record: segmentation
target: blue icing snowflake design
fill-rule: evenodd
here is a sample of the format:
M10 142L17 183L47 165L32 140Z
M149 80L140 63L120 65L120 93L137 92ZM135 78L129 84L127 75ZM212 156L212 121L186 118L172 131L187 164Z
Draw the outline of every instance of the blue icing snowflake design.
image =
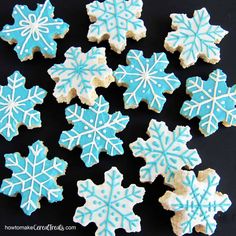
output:
M74 222L78 222L84 226L87 226L90 222L94 222L98 228L95 235L104 236L115 236L115 230L119 228L123 228L127 232L141 232L140 217L134 214L133 209L134 205L138 203L142 202L145 191L143 187L138 187L132 183L128 188L124 188L120 185L124 177L122 175L116 167L112 167L109 171L105 172L105 182L101 185L95 185L90 179L83 181L78 181L78 192L79 196L84 197L86 201L85 205L77 208L74 217Z
M193 168L202 162L198 154L196 149L188 149L186 143L191 140L192 136L191 136L189 127L177 126L173 132L169 131L168 128L164 122L159 122L155 120L151 120L149 126L147 133L150 137L147 141L142 140L144 139L139 138L134 142L129 145L135 157L141 157L145 159L146 165L140 169L140 180L143 182L153 182L158 175L163 175L165 184L173 187L173 181L175 173L179 170L184 167Z
M88 38L90 41L99 43L103 40L108 39L110 45L112 49L118 53L120 53L125 49L127 42L127 37L133 38L138 41L142 38L146 37L146 28L142 20L138 19L141 15L143 4L142 0L106 0L102 2L95 1L87 5L87 12L90 18L91 22L96 22L89 26Z
M70 150L79 145L83 150L81 156L81 158L87 167L91 167L99 162L99 153L102 151L106 151L109 156L123 155L124 151L122 145L123 144L122 140L116 137L115 134L123 130L126 126L129 120L129 116L123 116L119 111L111 115L108 113L109 107L109 103L100 95L96 100L94 105L88 109L84 109L77 105L77 104L70 106L66 109L66 118L68 122L73 124L73 128L71 130L62 132L59 142L60 145Z
M196 177L193 171L180 171L176 173L175 178L175 192L168 191L158 200L163 206L166 210L170 210L175 212L175 215L171 219L173 229L176 235L181 235L188 234L192 233L192 229L195 227L196 231L209 235L213 234L216 228L217 224L213 216L219 212L226 212L231 205L231 202L227 194L223 194L216 191L220 178L217 174L213 169L208 169L199 172L198 177Z
M69 103L73 97L77 94L81 101L81 102L91 106L93 105L97 97L96 90L95 92L96 87L108 87L110 83L114 81L113 73L111 69L107 66L106 61L105 48L101 48L93 47L86 53L82 53L81 48L72 47L67 50L65 54L66 59L63 64L57 64L51 67L48 71L49 75L56 81L56 84L53 95L56 97L58 102L65 102Z
M180 57L181 65L185 68L195 64L199 57L206 61L206 62L214 64L220 61L220 49L216 46L224 37L229 32L219 27L221 26L210 25L209 20L210 20L210 16L205 7L201 9L194 11L194 15L193 18L188 18L186 14L171 14L170 16L172 20L172 29L176 31L168 33L168 36L166 37L164 45L167 50L173 53L177 50L181 52Z
M11 141L13 137L18 135L18 127L21 125L26 125L30 129L37 127L41 127L40 112L33 109L36 104L42 104L45 97L47 93L46 91L37 86L30 89L26 89L24 85L25 85L25 78L19 73L21 72L15 71L8 79L8 86L0 86L0 134L3 135L6 140Z
M13 43L17 43L14 49L16 52L20 60L23 61L33 58L33 53L40 50L44 57L48 57L51 58L56 56L57 44L54 39L57 38L63 38L69 29L69 25L65 23L60 19L53 19L54 12L54 8L49 0L46 0L44 4L38 4L36 10L32 11L25 5L16 5L13 10L14 25L5 25L3 29L0 33L0 37L11 44Z
M9 196L14 196L19 193L21 194L21 207L25 214L30 215L38 208L40 208L40 204L39 202L42 197L46 197L50 203L51 203L63 200L62 191L63 191L62 187L58 186L56 182L57 177L64 175L68 163L56 157L50 160L48 160L46 156L47 152L47 148L43 144L41 141L37 141L29 147L29 152L28 156L24 158L18 153L9 154L5 154L6 166L8 168L13 172L11 178L3 180L0 191L5 194Z
M165 53L154 53L151 58L147 59L143 57L143 52L138 50L130 50L127 56L127 60L128 66L123 66L119 65L118 69L114 73L116 81L119 86L124 86L128 88L124 94L124 101L126 109L133 108L137 108L141 101L145 101L148 105L149 109L153 110L157 112L161 112L166 101L166 99L162 93L167 93L171 94L176 89L180 86L180 81L173 73L169 74L165 73L165 70L169 63Z
M192 77L187 80L186 88L186 92L191 96L191 100L184 102L180 112L183 116L189 119L196 117L200 118L199 130L206 136L210 135L217 131L219 122L223 122L224 126L228 127L232 126L236 126L236 84L232 87L228 87L226 83L227 76L219 68L210 74L207 81L202 80L200 77Z

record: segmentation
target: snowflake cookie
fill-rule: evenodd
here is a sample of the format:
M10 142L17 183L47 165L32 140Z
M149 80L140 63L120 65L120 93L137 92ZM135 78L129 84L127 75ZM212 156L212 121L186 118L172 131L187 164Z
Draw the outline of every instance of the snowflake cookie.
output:
M14 49L17 53L18 57L21 61L24 61L33 59L33 53L40 50L45 58L52 58L56 56L57 44L54 39L59 38L63 38L69 29L69 25L65 23L60 19L53 19L54 13L54 8L49 0L46 0L44 4L38 4L36 10L32 11L25 5L16 5L13 10L13 17L15 21L13 25L5 25L3 29L0 33L1 38L6 41L10 44L17 43Z
M45 97L47 93L46 91L37 86L30 89L25 89L25 78L16 70L8 79L8 86L0 86L0 133L6 140L11 141L13 137L18 136L18 129L20 125L26 125L30 129L36 128L41 126L40 112L33 109L36 104L42 104Z
M108 235L113 236L115 235L115 230L119 228L123 228L127 232L141 232L140 217L134 214L133 209L134 205L143 201L143 196L145 192L144 188L135 186L134 183L127 188L123 188L121 185L122 179L123 181L123 176L116 167L112 167L109 171L105 172L105 182L101 185L95 185L90 179L83 181L78 181L78 195L85 198L86 202L84 206L77 208L74 217L74 221L86 226L93 221L97 226L97 230L95 235L104 236Z
M141 15L143 4L143 0L106 0L102 2L95 1L87 5L87 12L90 18L90 21L96 23L91 24L89 28L88 37L89 41L99 43L104 40L108 40L112 50L120 54L125 48L127 43L127 38L132 38L137 41L138 41L142 38L146 37L146 28L142 20L138 19Z
M95 92L96 87L108 87L110 83L114 81L114 77L112 75L112 70L107 66L106 61L105 48L98 48L94 47L86 53L81 53L81 48L72 47L67 50L65 54L66 59L63 64L57 64L51 67L48 72L52 79L56 81L56 85L54 91L54 95L59 103L64 102L70 103L71 99L77 95L80 99L82 103L89 105L93 105L97 97L96 90Z
M9 196L16 196L19 192L21 195L21 207L25 214L30 215L37 209L41 207L39 202L42 197L46 197L49 201L51 203L63 200L62 192L63 188L57 185L56 180L58 177L64 175L68 163L56 157L50 160L47 159L46 155L48 150L41 141L36 141L33 145L28 147L29 151L28 157L24 158L18 153L9 154L5 154L6 167L10 169L13 173L11 178L3 180L0 191L1 192Z
M196 231L209 235L213 234L216 228L217 224L213 216L218 212L223 212L227 211L231 204L231 202L227 195L216 191L220 178L217 174L214 169L207 169L199 172L198 177L196 177L193 171L178 171L175 176L174 181L175 192L167 191L158 201L163 205L164 209L174 211L175 215L171 219L173 230L177 236L191 233L194 226Z
M199 57L203 59L206 62L214 64L220 61L220 49L216 46L224 37L228 32L223 29L219 26L210 25L209 20L210 20L210 16L206 9L202 7L202 9L194 11L194 15L193 18L188 18L186 14L171 14L170 16L172 20L172 29L176 31L174 31L169 33L165 40L164 47L169 51L173 53L177 50L181 52L180 57L181 64L184 69L196 63Z
M109 107L109 103L102 97L104 96L99 96L96 100L94 105L88 109L84 109L77 105L77 104L70 106L66 109L66 118L69 123L73 124L73 128L71 130L62 132L59 142L60 145L70 150L79 145L83 149L81 157L87 167L91 167L99 162L99 153L102 151L106 151L108 155L112 156L121 155L124 153L123 146L122 148L123 141L115 136L116 133L122 131L126 126L129 120L129 116L123 116L119 111L111 115L108 113Z
M193 168L202 162L196 150L194 149L188 149L186 143L191 140L190 128L187 126L177 126L173 132L169 131L168 128L164 122L159 122L155 120L151 120L149 126L147 133L151 137L146 141L142 140L144 139L139 138L134 142L129 145L135 157L141 157L145 159L146 165L140 169L140 178L141 182L153 182L158 175L163 175L165 184L173 187L173 181L175 173L183 167Z
M227 76L219 68L210 74L207 81L202 80L200 77L192 77L187 80L186 87L186 92L191 96L191 100L184 102L180 112L183 116L189 119L196 117L200 119L199 129L206 137L212 134L217 131L218 127L218 123L222 122L225 127L236 126L236 84L232 87L227 87L226 80Z
M148 59L143 57L143 52L138 50L130 50L127 56L127 62L128 66L119 66L114 74L116 81L119 86L124 86L128 88L124 94L124 101L126 109L133 108L131 109L137 108L141 101L145 101L148 105L149 109L153 110L156 112L161 112L166 101L166 99L162 93L167 93L171 94L176 89L180 86L180 82L173 73L167 75L164 71L169 63L165 53L154 53L152 57Z

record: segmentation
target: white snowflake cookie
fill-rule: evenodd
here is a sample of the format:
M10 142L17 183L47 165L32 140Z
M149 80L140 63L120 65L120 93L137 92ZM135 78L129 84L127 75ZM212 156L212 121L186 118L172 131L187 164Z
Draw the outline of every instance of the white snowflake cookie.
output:
M65 54L66 59L63 64L56 64L49 69L48 72L51 77L56 83L53 94L56 98L59 103L65 102L68 103L77 95L80 98L81 102L90 106L94 105L95 101L98 96L95 90L98 87L103 87L107 88L114 79L112 75L112 71L107 65L105 52L105 48L100 48L94 47L90 49L87 53L83 53L81 48L72 47L67 50Z
M151 120L148 129L147 134L151 137L146 141L140 138L139 138L134 142L129 145L135 157L141 157L145 159L146 165L140 169L140 178L141 182L153 182L159 174L164 177L164 183L172 187L173 187L174 176L176 171L180 170L184 167L191 169L202 162L198 154L196 149L189 149L186 144L192 137L190 133L190 128L187 126L177 126L173 132L170 131L164 122L159 122L155 120Z
M54 14L54 8L49 0L46 0L44 4L38 4L36 10L31 10L25 5L15 5L13 11L14 25L5 25L3 29L0 33L1 38L6 41L10 44L16 43L17 44L14 49L17 53L18 57L21 61L24 61L33 59L33 53L40 50L45 58L53 58L56 56L57 46L55 39L59 38L63 38L69 30L69 25L59 18L55 19L53 18Z
M199 171L198 177L197 178L193 171L184 171L180 170L175 174L174 183L174 187L176 189L172 192L168 191L158 200L166 210L170 210L175 212L175 214L171 219L171 221L174 233L179 236L192 233L194 227L197 232L200 232L209 235L213 234L216 228L217 224L213 216L218 212L226 212L231 205L231 202L228 195L216 191L220 178L217 174L214 169L207 169L203 171Z
M132 38L137 41L138 41L142 38L146 37L146 28L142 20L140 19L143 5L143 0L106 0L102 2L95 1L87 5L87 12L90 18L90 22L96 22L89 26L88 37L89 41L99 43L104 40L108 40L112 50L120 54L125 48L127 43L127 38Z
M169 33L165 40L164 47L169 51L173 53L177 50L181 52L180 57L181 64L184 69L192 65L193 65L197 62L198 58L202 58L206 62L214 64L220 61L220 49L216 46L224 37L229 32L219 27L221 26L210 25L209 20L210 20L210 16L205 7L201 9L194 11L193 18L188 18L186 14L171 14L172 24L171 26L174 31Z
M140 217L134 214L133 209L134 205L143 201L143 196L146 190L133 184L127 188L123 188L121 184L123 176L116 167L112 167L109 171L105 172L105 182L100 185L95 185L90 179L82 181L78 181L78 195L85 198L86 202L84 206L77 208L74 217L74 221L81 224L85 226L92 222L96 223L97 229L95 235L104 236L115 236L115 230L119 228L123 229L127 232L141 232Z

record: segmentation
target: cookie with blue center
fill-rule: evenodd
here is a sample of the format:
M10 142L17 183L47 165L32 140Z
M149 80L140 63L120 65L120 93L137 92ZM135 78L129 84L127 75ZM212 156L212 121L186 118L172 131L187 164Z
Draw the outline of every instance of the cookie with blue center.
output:
M167 93L172 94L181 84L178 78L172 73L168 74L164 72L169 63L165 53L154 53L151 58L145 58L142 51L136 50L130 50L127 56L127 62L128 66L122 66L120 65L114 73L114 76L119 87L120 86L128 87L124 94L124 99L125 109L133 108L133 109L138 107L141 101L147 102L149 110L153 110L156 112L161 112L166 101L166 97L162 94Z
M11 44L16 43L15 50L20 60L24 61L33 59L34 52L39 51L42 53L45 58L52 58L56 56L57 46L55 39L59 38L63 38L69 29L69 25L63 22L63 20L58 18L56 19L53 18L54 14L54 8L49 0L46 0L44 4L38 4L36 10L31 10L25 5L16 5L13 10L14 25L5 25L0 33L0 37L4 40Z
M37 141L30 146L29 147L29 153L27 157L22 157L19 153L5 154L6 166L8 168L13 172L11 178L4 179L0 188L0 192L11 197L15 196L19 193L21 196L21 204L20 206L26 215L30 215L36 210L41 207L39 202L42 197L46 197L50 203L61 201L63 198L62 194L63 190L61 186L57 185L56 181L58 177L64 175L67 167L67 162L64 161L56 157L50 160L46 157L48 149L45 147L41 141Z
M6 140L11 141L13 137L18 136L18 130L19 126L24 125L28 127L26 128L32 129L37 127L41 127L41 123L40 112L34 109L35 105L42 104L47 92L43 89L37 86L35 86L29 89L25 88L25 77L22 76L19 71L15 71L12 75L8 77L8 84L5 86L0 86L0 133Z
M208 136L214 133L218 130L218 126L221 121L225 127L236 126L236 85L231 86L233 87L228 87L226 83L227 76L222 70L218 69L210 73L208 80L204 81L199 77L192 77L187 80L186 87L186 92L190 95L191 99L184 102L180 111L180 114L189 119L196 117L200 118L199 128L201 132L204 136Z

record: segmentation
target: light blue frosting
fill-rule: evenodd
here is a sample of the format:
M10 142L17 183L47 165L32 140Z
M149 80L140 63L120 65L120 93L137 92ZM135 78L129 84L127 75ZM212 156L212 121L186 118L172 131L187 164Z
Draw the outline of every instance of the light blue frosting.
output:
M8 79L8 86L0 86L0 134L9 141L15 136L18 135L18 127L21 125L26 125L30 129L41 126L41 120L39 111L34 110L34 106L37 104L42 104L47 92L39 87L35 86L30 89L25 89L25 77L22 76L19 71L15 71Z
M123 141L115 136L117 132L122 131L126 126L129 120L129 116L123 116L119 111L111 115L108 113L109 107L109 103L102 97L104 96L99 96L95 101L95 105L86 109L81 107L76 104L66 108L66 118L68 122L73 124L73 128L71 130L62 132L59 142L60 145L70 150L79 145L83 150L81 156L81 158L87 167L90 167L99 162L99 153L102 151L106 151L108 155L112 156L121 155L124 153L123 146L122 148Z
M12 177L8 179L4 179L1 186L0 192L1 192L9 196L14 196L19 193L21 194L21 207L25 214L29 216L33 212L38 208L40 208L40 202L41 197L46 197L50 203L61 201L63 198L62 192L63 190L56 182L56 178L64 174L68 163L56 157L50 160L46 158L47 149L41 141L37 141L31 145L33 146L29 146L29 155L25 158L21 157L20 153L5 154L5 158L6 162L5 166L12 171Z
M33 58L33 51L39 49L43 55L45 55L48 57L56 57L57 44L54 38L57 37L63 37L69 29L69 25L65 23L60 19L53 19L54 9L52 5L49 0L46 0L44 4L38 4L36 10L32 11L25 5L16 5L13 10L14 25L5 25L3 29L0 33L0 37L4 40L10 42L8 43L16 42L17 44L14 49L16 52L20 60L22 61Z
M228 87L226 83L227 76L222 70L218 69L210 74L207 81L202 80L200 77L192 77L187 80L186 87L186 92L191 96L191 100L184 102L180 112L183 116L189 119L196 117L200 119L199 127L201 132L206 136L210 135L217 131L219 122L223 122L226 127L231 126L236 126L236 84L232 87Z
M133 108L137 108L140 102L143 101L147 102L149 109L153 110L157 112L161 112L166 101L166 99L162 93L173 93L181 84L179 80L173 73L169 74L165 73L165 70L169 63L165 53L154 53L151 58L147 59L143 56L143 52L138 50L130 50L127 56L127 60L128 66L119 66L118 68L114 73L115 78L118 85L128 87L124 94L124 101L126 109Z
M85 226L92 222L96 223L97 229L95 235L106 236L115 236L115 230L119 228L123 228L127 232L137 232L141 231L140 221L140 217L134 214L133 207L138 203L142 202L145 189L141 187L137 187L134 183L127 188L123 188L121 184L123 176L116 167L113 167L105 173L105 182L101 185L96 185L90 180L78 181L78 192L79 196L84 197L86 201L85 205L77 208L74 217L74 221L79 223Z

